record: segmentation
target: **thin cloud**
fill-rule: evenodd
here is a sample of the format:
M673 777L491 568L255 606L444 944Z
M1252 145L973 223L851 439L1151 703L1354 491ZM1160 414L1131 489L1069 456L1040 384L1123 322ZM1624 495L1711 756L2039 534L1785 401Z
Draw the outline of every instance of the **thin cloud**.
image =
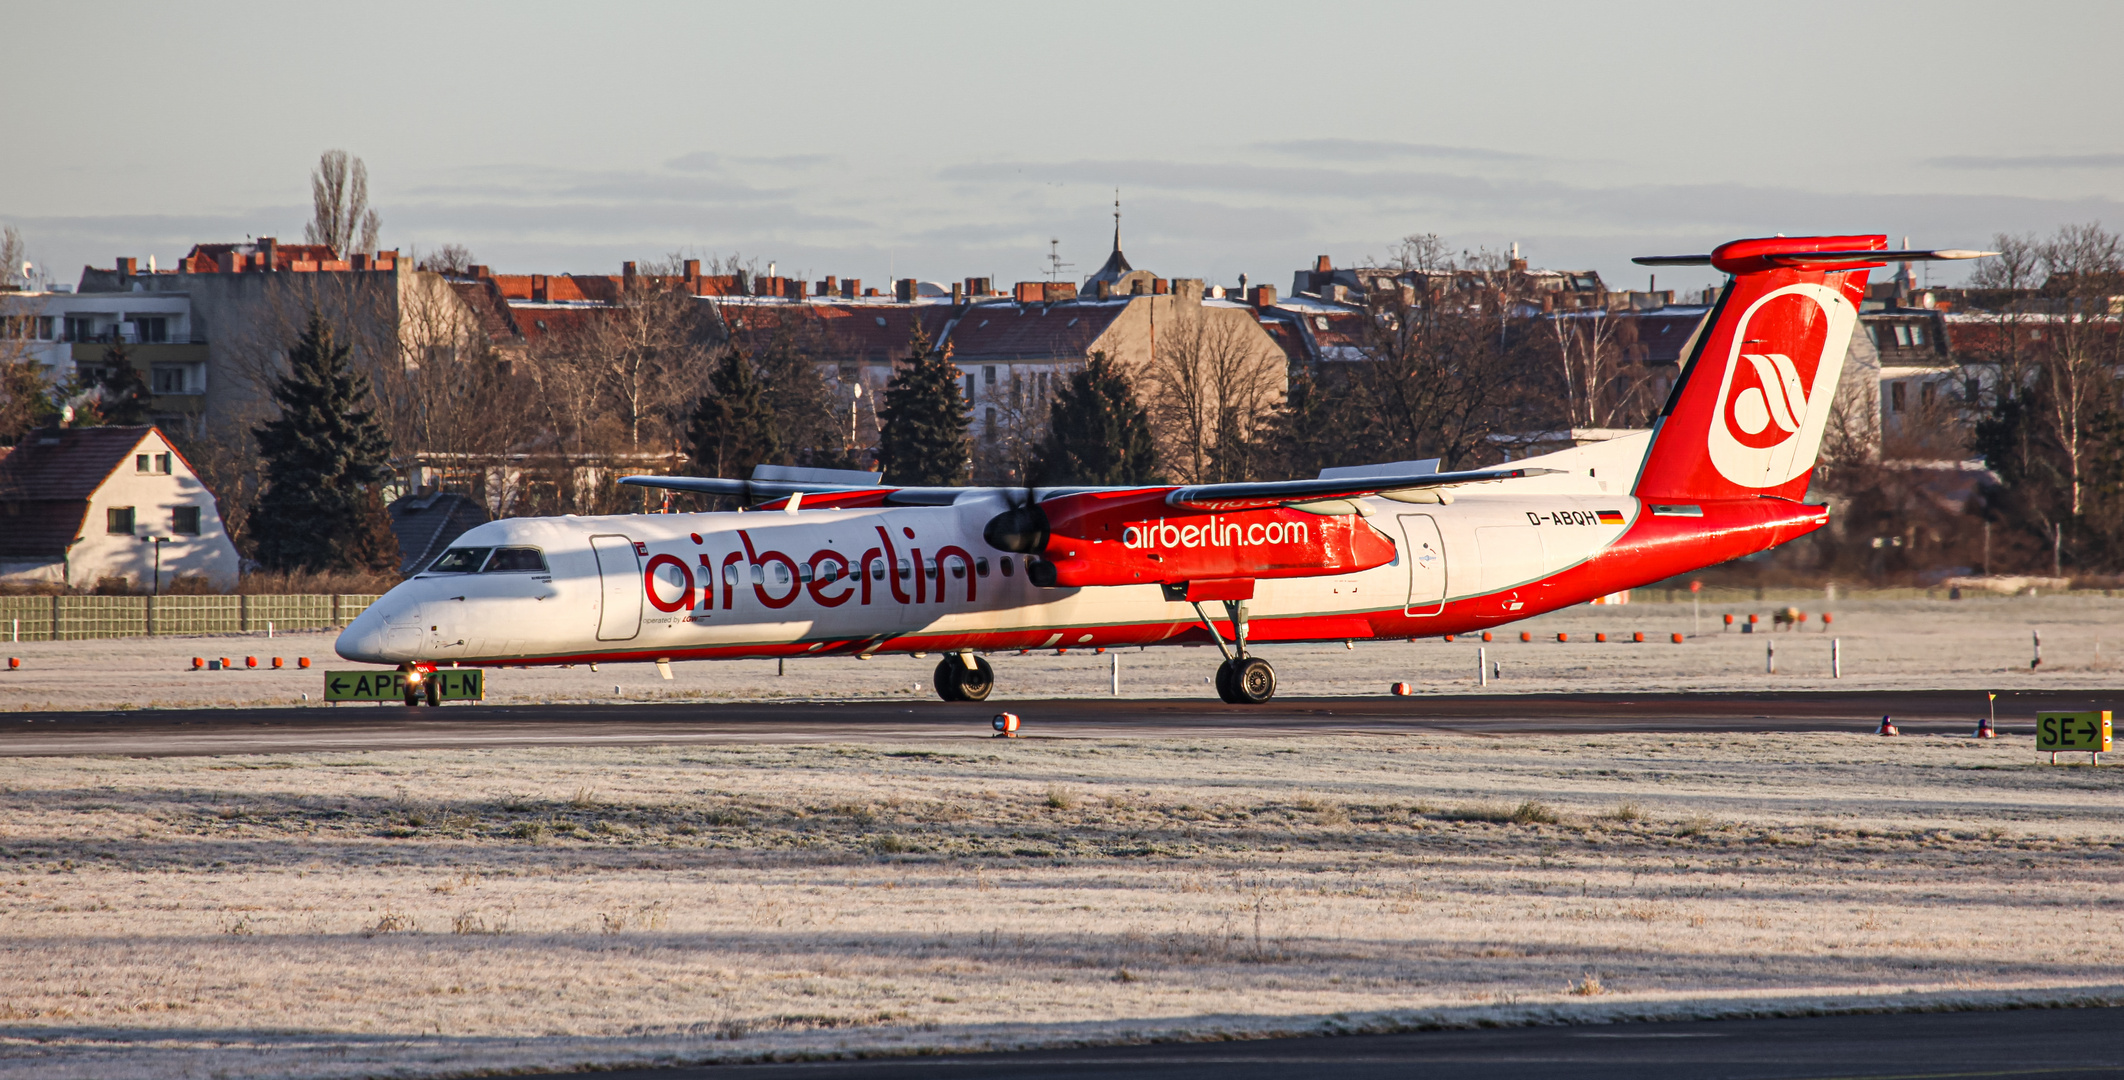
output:
M721 157L713 152L697 151L670 159L665 162L665 167L675 171L690 172L713 172L721 169Z
M1959 169L1994 170L2017 169L2101 169L2124 168L2124 153L2099 153L2101 154L2004 156L1964 155L1937 157L1925 160L1925 164L1936 167Z
M1544 160L1537 156L1485 148L1391 141L1336 138L1322 138L1256 143L1257 148L1291 156L1347 162L1380 162L1412 158L1504 163Z

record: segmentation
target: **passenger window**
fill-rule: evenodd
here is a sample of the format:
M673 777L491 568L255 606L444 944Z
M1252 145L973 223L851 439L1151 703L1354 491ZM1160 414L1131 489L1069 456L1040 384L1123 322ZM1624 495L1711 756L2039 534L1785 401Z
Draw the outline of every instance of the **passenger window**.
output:
M999 559L999 567L1003 576L1007 578L1013 576L1013 567L1014 561L1012 557L1008 556L1004 556Z
M758 564L752 564L750 571L751 582L756 585L765 585L765 579L764 567Z
M525 547L505 547L496 549L484 568L484 572L543 572L548 569L540 549Z
M726 585L734 586L740 583L740 571L737 563L729 563L724 566L724 580Z
M428 573L472 573L478 570L493 549L480 546L479 548L450 548L430 566Z
M990 570L989 560L985 557L981 557L976 559L976 572L978 576L983 577L989 576Z

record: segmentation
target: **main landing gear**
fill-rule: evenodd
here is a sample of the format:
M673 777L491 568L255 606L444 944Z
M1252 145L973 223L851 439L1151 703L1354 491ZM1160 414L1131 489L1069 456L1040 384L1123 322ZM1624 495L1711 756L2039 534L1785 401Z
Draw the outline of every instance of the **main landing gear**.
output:
M1204 613L1199 601L1193 605L1204 625L1225 658L1215 675L1215 685L1221 700L1232 704L1260 704L1272 699L1276 689L1276 677L1272 667L1264 658L1247 656L1245 650L1245 623L1240 614L1240 601L1224 601L1224 605L1235 630L1234 650L1228 649L1210 617Z
M994 671L987 661L968 652L946 654L935 669L934 686L940 698L945 701L982 701L988 697L994 686Z

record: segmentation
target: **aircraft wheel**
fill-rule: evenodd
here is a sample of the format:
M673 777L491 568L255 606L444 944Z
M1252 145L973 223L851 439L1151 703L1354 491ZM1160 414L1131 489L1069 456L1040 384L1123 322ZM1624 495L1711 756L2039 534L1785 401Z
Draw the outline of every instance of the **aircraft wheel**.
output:
M1272 699L1276 689L1276 677L1270 662L1258 657L1249 657L1235 663L1229 678L1231 692L1227 700L1237 704L1260 704Z
M1236 704L1243 703L1235 697L1233 691L1232 670L1236 662L1228 659L1222 662L1216 670L1214 684L1218 695L1225 703Z
M974 658L974 668L968 669L957 653L944 656L935 670L933 683L941 700L953 702L986 700L993 688L994 674L992 667L986 660L979 657Z

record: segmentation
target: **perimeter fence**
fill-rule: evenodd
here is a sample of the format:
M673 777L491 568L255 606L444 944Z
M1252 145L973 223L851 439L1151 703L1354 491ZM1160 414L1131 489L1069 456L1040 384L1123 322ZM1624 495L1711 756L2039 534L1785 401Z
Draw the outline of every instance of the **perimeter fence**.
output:
M375 601L379 594L308 594L304 595L205 595L127 596L69 595L0 597L0 632L13 641L59 641L136 636L228 634L282 630L313 630L343 627Z

